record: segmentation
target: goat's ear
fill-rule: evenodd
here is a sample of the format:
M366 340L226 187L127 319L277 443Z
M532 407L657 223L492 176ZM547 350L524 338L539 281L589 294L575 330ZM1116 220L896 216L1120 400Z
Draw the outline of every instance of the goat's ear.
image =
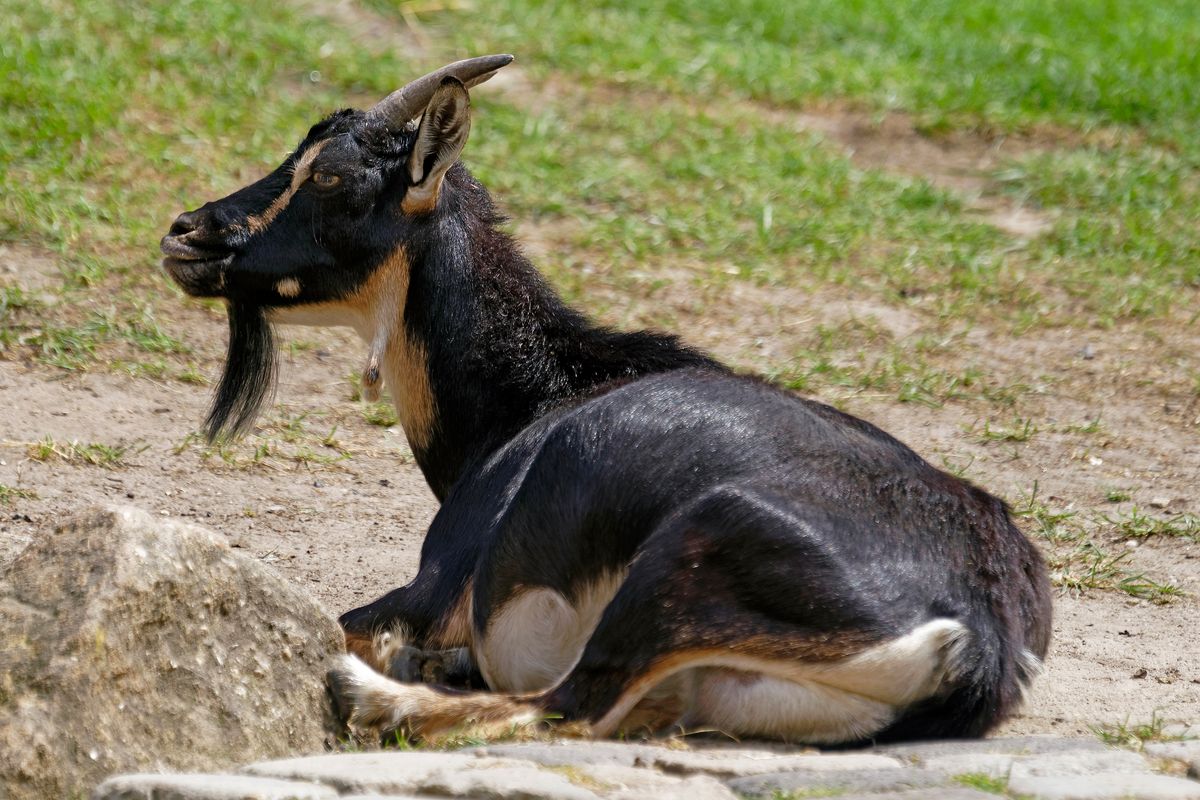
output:
M416 140L409 158L408 167L412 184L401 205L406 214L430 213L436 206L444 174L457 160L466 142L470 126L468 93L463 83L452 77L446 77L434 93L420 121Z

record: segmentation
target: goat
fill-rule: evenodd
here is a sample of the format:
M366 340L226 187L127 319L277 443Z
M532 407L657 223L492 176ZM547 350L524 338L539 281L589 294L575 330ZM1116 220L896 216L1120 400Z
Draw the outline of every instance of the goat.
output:
M317 123L277 170L241 190L177 217L161 244L166 271L188 294L227 301L230 331L227 363L206 424L210 438L247 430L273 384L273 323L351 325L369 345L362 385L371 393L385 380L419 466L441 505L423 543L419 573L410 583L340 617L349 651L329 673L333 692L353 725L430 736L468 725L485 732L547 717L564 732L600 738L624 731L706 726L733 734L826 744L983 735L1013 712L1044 658L1050 637L1050 592L1044 564L1000 499L931 465L874 425L732 370L669 334L605 329L563 303L504 231L490 196L459 162L470 124L468 90L513 60L509 55L459 61L413 82L366 111L340 110ZM444 667L458 684L474 673L488 692L418 682Z

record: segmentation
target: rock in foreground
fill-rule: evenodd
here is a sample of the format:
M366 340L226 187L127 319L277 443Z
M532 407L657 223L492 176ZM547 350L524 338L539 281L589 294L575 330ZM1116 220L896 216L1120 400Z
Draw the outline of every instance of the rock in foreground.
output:
M0 798L82 797L105 776L118 771L214 770L256 759L322 750L335 728L323 690L327 657L343 647L337 623L315 602L259 562L231 550L219 536L203 528L156 517L129 507L95 508L40 534L0 579L0 755Z

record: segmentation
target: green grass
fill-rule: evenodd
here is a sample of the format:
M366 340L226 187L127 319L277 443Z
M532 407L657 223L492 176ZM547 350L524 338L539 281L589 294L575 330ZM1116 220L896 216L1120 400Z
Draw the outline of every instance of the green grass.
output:
M1029 389L1022 384L1005 382L988 375L981 365L964 359L956 337L936 338L917 336L898 339L885 332L871 320L853 319L836 326L819 325L787 367L774 373L772 377L786 387L805 393L823 392L827 399L836 402L841 398L860 394L881 395L899 402L938 408L955 400L981 400L999 409L1008 409Z
M653 293L681 271L710 286L733 280L796 288L843 283L947 321L997 317L1016 327L1162 317L1200 288L1200 200L1197 144L1200 19L1183 0L1143 7L1086 0L950 3L808 0L780 5L765 0L571 3L507 0L484 8L421 15L441 52L517 51L535 86L558 86L545 102L514 102L482 89L468 162L517 219L562 221L564 245L544 268L573 300L605 282L620 294ZM69 370L112 360L117 344L160 353L171 327L141 331L131 322L180 295L157 274L156 242L175 213L228 192L270 168L325 110L373 100L435 60L361 46L345 29L266 2L137 0L119 7L96 0L0 0L0 141L0 238L46 247L59 263L65 306L39 316L16 287L2 288L0 353L32 348L44 362ZM1040 145L1032 151L1016 150L987 191L1054 212L1050 232L1021 246L973 212L965 198L921 179L860 166L819 136L795 132L786 113L815 103L911 112L928 136L1032 131ZM940 405L965 376L900 375L891 364L866 383L885 383L903 401ZM108 289L119 332L96 331L97 287ZM144 360L129 372L171 378L184 373ZM401 26L400 0L368 0Z
M300 137L319 111L346 103L350 95L391 88L390 76L407 72L400 57L368 55L335 26L311 25L268 2L137 1L120 5L84 0L0 1L0 62L9 78L0 85L0 188L0 236L39 234L43 240L65 248L98 223L107 240L130 244L151 254L159 232L176 212L174 206L159 206L164 199L191 206L219 187L232 188L231 174L235 169L273 166L283 149ZM314 70L322 75L318 83L309 79Z
M966 773L953 776L954 781L964 786L988 793L1003 794L1007 793L1008 779L991 776L985 773Z
M553 68L564 86L615 86L618 91L587 94L586 111L565 116L559 107L490 120L487 128L505 150L506 196L528 203L530 213L586 215L592 241L620 242L635 257L687 247L698 260L728 259L742 276L793 284L798 276L864 280L898 297L926 296L936 309L959 318L976 306L1005 305L1004 314L1024 325L1070 320L1039 288L1069 295L1075 309L1107 321L1165 313L1181 291L1200 288L1196 138L1200 104L1200 17L1185 0L1141 6L1111 2L951 2L817 1L777 4L764 0L585 4L511 0L453 19L455 40L471 51L510 49L521 54L537 79ZM920 182L853 168L833 147L810 148L811 140L739 99L786 109L844 100L878 110L903 109L917 114L917 126L933 135L956 131L1034 131L1039 147L1015 157L995 179L995 190L1055 213L1053 229L1021 252L1012 252L1010 239L974 219L955 196ZM473 144L472 160L495 164ZM378 8L396 8L395 0L372 0ZM554 154L542 153L542 138L552 139ZM1116 128L1096 144L1096 130ZM526 139L514 149L517 129ZM686 198L702 200L689 211Z
M362 414L365 421L372 425L388 428L397 425L399 421L394 405L389 402L379 402L369 404L363 409Z
M1039 430L1031 419L1024 419L1017 417L1009 425L994 425L989 421L984 421L983 426L973 431L974 436L982 443L997 442L1012 442L1021 443L1029 441Z
M1190 541L1200 541L1200 516L1190 513L1177 514L1165 518L1152 515L1134 506L1124 514L1104 517L1104 521L1115 527L1119 535L1138 539L1156 536L1176 537Z
M11 487L4 484L0 484L0 506L10 506L15 505L15 501L19 499L37 499L38 495L36 491L17 487Z
M1048 555L1052 583L1067 592L1085 593L1089 590L1103 590L1119 592L1134 598L1146 600L1159 605L1168 604L1186 595L1178 585L1155 579L1142 572L1131 572L1126 565L1132 554L1129 550L1113 553L1091 539L1081 539L1072 549L1064 550L1059 548Z
M109 468L124 466L128 455L143 451L145 447L136 448L128 444L111 445L103 443L86 443L73 440L69 442L59 442L48 436L43 439L28 446L27 454L30 459L37 461L45 461L56 460L71 464L84 464Z
M1147 742L1178 741L1186 738L1181 735L1172 735L1165 730L1164 720L1158 709L1151 714L1150 722L1144 723L1130 723L1128 718L1121 722L1109 725L1094 726L1090 729L1103 742L1110 745L1126 747L1140 752Z
M199 432L188 433L172 450L176 454L195 449L203 463L235 471L301 469L316 471L341 468L342 462L352 458L354 454L336 437L337 425L333 425L324 433L308 428L309 413L294 415L279 413L263 420L255 433L237 441L220 441L210 445Z
M786 790L777 789L772 792L769 800L807 800L811 798L831 798L838 797L847 793L846 788L824 787L813 787L804 789Z
M1200 116L1195 100L1200 71L1200 17L1189 0L1167 0L1149 5L1105 0L1028 0L961 2L950 0L799 0L785 4L762 0L633 0L604 0L592 3L510 0L464 16L458 39L473 49L509 48L561 70L628 84L650 84L705 98L734 94L777 104L799 105L817 98L856 98L877 108L906 108L939 120L963 117L980 123L1014 125L1053 122L1079 128L1107 125L1145 126L1162 135L1189 139ZM400 0L370 0L377 8L396 8Z

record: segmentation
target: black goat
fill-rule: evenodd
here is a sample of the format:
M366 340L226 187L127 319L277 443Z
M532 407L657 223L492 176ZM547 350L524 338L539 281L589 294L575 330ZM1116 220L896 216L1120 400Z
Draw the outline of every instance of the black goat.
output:
M357 725L430 734L468 724L483 727L557 716L582 735L607 736L621 729L703 725L732 733L825 743L983 734L1013 711L1047 651L1051 602L1044 565L998 499L929 465L898 441L868 423L730 370L670 335L602 329L562 303L504 232L487 191L457 162L469 129L467 88L488 78L512 57L494 56L455 63L398 91L367 112L341 110L318 123L280 167L259 182L178 218L162 241L166 271L191 294L228 300L231 333L227 365L207 424L210 437L248 427L270 387L275 354L271 321L354 326L370 346L363 382L370 391L385 378L420 467L442 505L424 541L419 574L411 583L341 617L351 653L330 674L334 690ZM491 693L397 682L440 664L435 651L456 649L467 655L451 672L477 669Z

